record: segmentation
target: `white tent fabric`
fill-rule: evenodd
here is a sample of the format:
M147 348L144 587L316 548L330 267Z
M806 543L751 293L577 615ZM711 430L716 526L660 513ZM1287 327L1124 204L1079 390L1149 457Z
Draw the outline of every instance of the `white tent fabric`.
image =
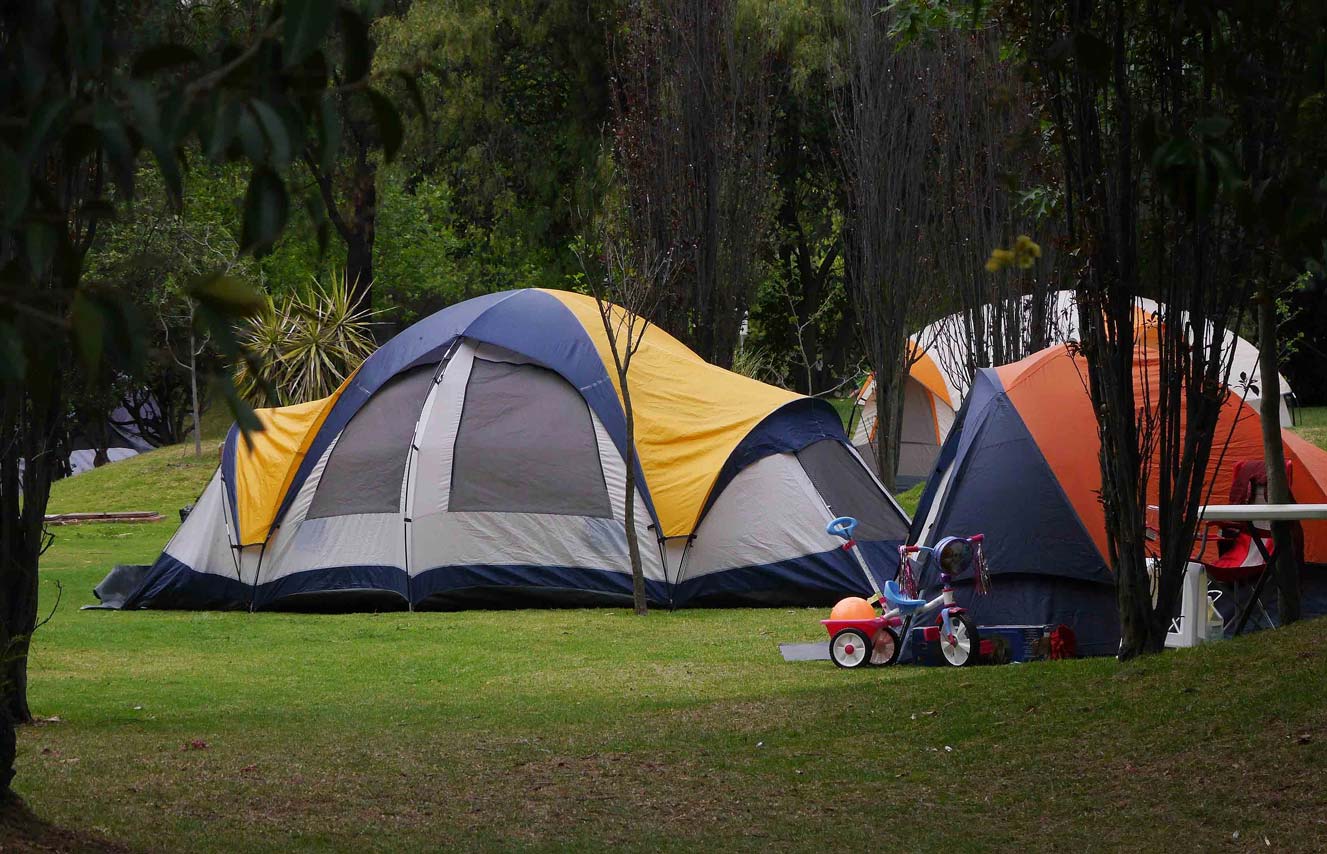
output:
M963 366L968 362L971 343L962 316L956 313L929 324L910 338L916 346L925 348L923 358L937 366L948 395L940 395L916 379L917 367L907 382L904 397L903 433L900 450L899 485L906 487L929 476L933 462L950 429L969 389ZM1256 346L1244 338L1228 333L1227 341L1233 338L1233 353L1230 384L1233 391L1257 410L1266 391L1259 387L1259 354ZM1074 290L1057 291L1047 311L1052 343L1063 343L1079 339L1079 320ZM859 393L852 435L853 445L869 460L873 460L873 443L875 436L875 382L871 378ZM1282 425L1292 425L1291 388L1284 377L1279 377L1280 386L1277 395ZM1160 310L1157 301L1140 297L1136 301L1139 310L1149 315Z
M213 476L190 512L187 520L166 545L163 552L183 564L201 572L213 574L223 578L241 580L237 557L233 554L225 509L225 498L220 469Z
M968 384L962 371L956 368L966 362L970 344L960 313L944 317L923 328L911 340L925 344L929 356L938 364L951 393L950 406L953 411L959 410L968 390ZM1048 309L1051 343L1061 343L1080 339L1076 291L1065 289L1056 292ZM1241 395L1246 391L1240 381L1241 374L1259 386L1259 354L1256 345L1239 336L1227 333L1233 340L1234 351L1231 373L1231 388ZM1277 393L1283 425L1291 425L1292 416L1286 399L1292 389L1284 376L1279 376L1280 388ZM1148 314L1159 311L1160 307L1156 300L1138 296L1136 303L1139 310ZM1250 389L1244 400L1256 409L1267 392L1259 387L1257 394Z

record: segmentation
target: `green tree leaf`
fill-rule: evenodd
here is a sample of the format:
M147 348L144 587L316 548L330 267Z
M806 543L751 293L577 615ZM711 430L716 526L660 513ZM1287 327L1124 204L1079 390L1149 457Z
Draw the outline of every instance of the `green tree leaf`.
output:
M219 273L215 273L194 279L187 286L186 291L191 298L221 313L239 317L250 316L263 310L266 305L266 300L260 292L242 279Z
M151 46L140 52L133 61L131 73L135 77L145 77L166 69L199 61L198 53L186 46L178 43L163 43Z
M364 18L355 11L343 8L340 12L340 17L344 48L344 73L346 82L351 83L360 81L369 73L372 54L368 34L368 25Z
M30 163L36 156L46 141L48 135L64 115L70 103L66 97L43 102L31 116L23 148L23 158Z
M26 372L26 358L23 348L22 339L16 327L8 321L0 319L0 380L11 381L21 381Z
M80 288L75 294L70 313L71 329L82 363L90 375L96 375L99 368L107 324L104 310L99 301L85 289Z
M244 202L241 252L251 252L259 256L267 253L285 226L289 212L289 200L285 184L276 173L267 167L260 167L254 171L250 179Z
M387 97L377 90L369 89L366 93L382 138L385 158L389 162L393 160L400 149L404 135L404 130L400 116L394 105Z
M284 47L285 65L289 67L299 64L317 49L325 37L331 25L337 4L328 0L287 0L285 7L284 33L285 41Z
M16 153L4 143L0 142L0 195L3 200L3 224L6 228L13 227L21 218L27 207L30 191L30 181L27 169Z
M318 130L320 167L324 173L331 174L334 169L341 144L341 122L334 94L329 93L324 95L320 102Z
M293 152L290 138L282 118L272 106L260 99L252 99L249 103L267 141L267 147L271 164L281 169L289 165Z
M122 84L134 115L136 128L154 155L172 201L178 204L183 194L183 180L173 141L167 138L163 130L160 109L153 89L142 81L128 80Z
M24 241L29 263L34 271L39 275L43 274L50 262L56 247L57 239L56 229L51 223L42 221L30 221L24 233Z

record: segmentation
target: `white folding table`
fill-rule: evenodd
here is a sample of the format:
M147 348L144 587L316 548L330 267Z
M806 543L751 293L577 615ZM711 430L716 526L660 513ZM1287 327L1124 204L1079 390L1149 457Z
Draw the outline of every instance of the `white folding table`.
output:
M1282 521L1327 520L1327 504L1240 504L1236 505L1206 505L1199 508L1199 519L1206 521L1226 521L1250 524L1263 521ZM1241 633L1274 565L1274 558L1267 553L1261 537L1255 535L1251 539L1264 561L1264 569L1255 585L1252 595L1242 611L1234 632L1235 636Z

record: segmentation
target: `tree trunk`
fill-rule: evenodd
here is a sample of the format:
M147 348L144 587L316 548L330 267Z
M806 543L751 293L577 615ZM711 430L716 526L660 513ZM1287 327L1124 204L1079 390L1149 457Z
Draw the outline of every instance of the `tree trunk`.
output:
M876 407L876 418L874 443L879 476L882 482L891 493L896 490L899 460L902 412L902 383L904 379L898 371L890 366L877 366L875 403ZM886 370L895 375L888 377Z
M201 456L201 432L196 363L197 349L194 335L191 330L189 342L190 352L190 380L191 384L193 433L194 439L195 457Z
M642 617L648 614L648 603L638 534L635 523L634 501L636 486L636 457L634 441L634 419L627 379L627 368L618 373L621 388L626 422L626 480L624 517L632 576L634 613Z
M356 168L350 202L352 209L347 231L343 235L347 248L346 277L355 296L355 305L358 310L369 310L373 307L372 287L374 282L373 253L376 231L376 170L371 161L361 158Z
M31 367L27 385L9 384L3 388L3 406L0 410L0 446L11 450L0 456L0 655L4 656L0 672L0 787L0 798L12 795L8 787L14 776L15 744L12 727L32 720L27 698L27 659L31 636L36 624L38 593L38 562L42 549L44 517L48 502L50 484L57 461L57 431L61 424L61 366L56 358L48 364ZM20 475L19 460L24 466Z
M1264 287L1257 296L1257 312L1260 377L1260 415L1268 488L1268 502L1275 504L1291 503L1280 421L1279 357L1276 333L1275 302L1269 287ZM1298 556L1294 545L1293 524L1287 521L1273 521L1272 528L1274 547L1273 577L1278 589L1278 612L1283 625L1294 622L1301 617L1301 604Z
M306 152L303 159L318 187L328 218L346 246L346 263L345 274L348 285L355 297L356 311L372 309L372 288L374 280L373 254L376 231L377 200L376 195L376 166L369 158L368 142L361 142L349 180L350 184L348 195L349 213L343 216L336 198L335 185L336 173L325 173L312 155ZM363 137L363 130L355 134L356 140Z

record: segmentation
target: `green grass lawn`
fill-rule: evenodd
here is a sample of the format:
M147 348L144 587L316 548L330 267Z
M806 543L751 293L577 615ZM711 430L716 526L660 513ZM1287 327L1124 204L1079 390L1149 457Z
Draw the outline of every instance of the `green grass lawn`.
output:
M1297 417L1298 422L1294 428L1299 434L1321 447L1327 448L1327 407L1306 407L1298 410Z
M21 730L18 787L41 820L140 850L193 851L695 849L826 850L880 845L908 850L1268 850L1327 848L1327 631L1323 621L1124 665L1100 659L954 671L905 667L842 673L827 662L784 664L776 643L821 638L819 609L694 610L635 618L620 610L328 615L77 611L110 565L153 560L174 527L175 508L194 499L216 462L214 446L198 462L189 449L167 448L57 484L52 510L159 509L169 517L163 524L62 527L42 566L41 595L46 609L64 587L59 611L34 639L30 697L43 722ZM0 851L19 840L0 835Z

